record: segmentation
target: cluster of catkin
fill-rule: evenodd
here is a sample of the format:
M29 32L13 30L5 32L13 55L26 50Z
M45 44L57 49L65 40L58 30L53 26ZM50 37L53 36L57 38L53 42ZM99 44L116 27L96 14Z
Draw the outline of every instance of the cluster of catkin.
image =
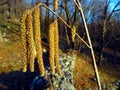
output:
M33 72L34 70L34 64L35 56L37 59L37 60L39 67L40 75L43 76L44 76L44 68L42 56L42 47L41 42L40 27L40 10L38 6L37 8L35 8L33 12L29 10L26 10L23 14L21 18L21 27L22 37L23 53L23 72L26 72L27 70L27 65L29 65L30 71ZM36 56L35 55L35 50L36 52Z
M45 72L43 60L42 55L42 47L41 43L40 22L40 9L41 8L37 7L32 11L30 10L26 10L23 14L21 18L21 27L22 37L23 53L23 72L26 72L29 64L30 71L33 72L34 70L34 63L35 57L37 58L37 62L39 66L40 75L43 76L44 76ZM49 54L50 68L53 76L55 73L55 66L56 68L56 69L60 76L62 76L62 71L61 73L60 67L58 53L59 36L58 33L58 20L55 20L51 25L50 23L49 30ZM35 50L36 52L36 57L35 54Z
M27 37L26 32L27 34L26 27L26 20L29 10L26 10L23 14L21 18L21 30L22 36L21 34L22 38L21 36L22 40L23 52L23 72L26 72L27 70L27 65L28 61L27 63L28 57L28 50L27 46L28 48Z
M37 8L35 8L33 12L34 28L35 39L36 47L36 56L39 67L39 70L42 76L44 75L44 68L42 54L42 50L41 39L40 26L40 11L39 7Z
M71 32L72 38L72 42L76 41L75 40L76 27L75 24L71 27L72 32L71 30L72 34Z
M54 0L54 10L58 10L58 0Z
M50 54L49 52L50 67L51 71L54 76L55 72L55 67L56 65L56 69L60 76L62 76L62 73L60 67L58 53L58 47L59 45L58 46L59 42L58 28L58 20L55 20L54 22L50 24L49 29L49 50Z

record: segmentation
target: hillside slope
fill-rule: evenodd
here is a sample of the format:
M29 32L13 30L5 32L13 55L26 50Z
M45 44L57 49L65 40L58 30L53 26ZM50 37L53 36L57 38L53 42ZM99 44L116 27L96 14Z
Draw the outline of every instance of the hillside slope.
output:
M22 66L22 53L21 49L22 49L20 42L20 41L16 42L8 42L0 43L0 89L4 90L8 89L10 90L20 90L24 88L26 90L26 89L29 85L32 80L33 77L35 77L36 73L31 73L29 72L25 73L21 72ZM91 89L93 90L97 90L97 83L95 79L95 76L92 61L88 56L80 54L81 55L77 55L76 62L74 70L74 83L77 90L87 90ZM97 67L99 68L99 70L100 78L102 83L102 87L105 88L117 88L114 90L119 90L117 85L115 84L120 82L120 68L119 66L115 66L106 62L103 62L102 66ZM10 88L10 87L14 87L11 89Z

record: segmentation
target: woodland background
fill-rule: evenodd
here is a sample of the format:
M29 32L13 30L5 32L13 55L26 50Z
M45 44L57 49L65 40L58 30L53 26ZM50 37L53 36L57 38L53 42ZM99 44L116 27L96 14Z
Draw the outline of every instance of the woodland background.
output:
M84 13L85 17L88 27L93 46L95 50L98 57L100 57L102 53L102 51L104 51L116 58L120 56L120 31L120 17L119 19L120 13L120 1L118 0L80 0ZM20 18L24 10L28 9L26 8L31 8L37 4L37 2L42 2L49 6L52 10L53 9L53 5L52 0L6 0L1 0L0 3L0 41L4 41L8 40L13 41L19 40L21 37L20 38L21 33L20 28ZM64 19L65 19L68 24L71 25L75 24L76 26L77 31L76 32L87 41L87 39L86 34L84 30L84 26L82 21L81 16L73 1L71 0L59 0L58 5L59 5L59 9L56 12ZM49 11L44 8L41 8L42 13L41 14L41 28L43 33L45 33L47 30L49 24L53 21L55 16ZM64 26L62 22L59 22L59 32L61 41L63 39L67 41L67 45L68 43L70 47L71 46L70 43L71 42L69 34L69 30ZM83 43L82 45L82 43L77 37L74 43L75 43L75 49L81 51L87 51ZM67 48L65 49L71 48L66 45L64 49Z
M120 81L120 75L119 71L120 67L119 68L120 62L120 0L80 0L81 6L82 6L85 17L90 35L98 66L98 69L100 73L100 75L105 83L117 82L116 80ZM0 0L0 74L0 88L2 87L6 88L6 86L11 87L11 83L14 86L12 77L16 80L23 82L24 78L26 80L25 84L26 85L26 83L31 83L29 82L33 80L26 81L32 77L33 79L33 76L28 77L30 73L26 73L25 76L20 72L16 71L21 70L22 62L22 58L20 54L22 53L20 49L21 38L20 21L21 16L25 10L29 8L29 9L34 7L34 6L40 2L44 3L52 9L53 9L53 0ZM79 77L79 82L78 85L85 85L90 84L88 78L92 77L93 70L92 65L90 60L91 56L90 50L83 43L78 37L75 37L74 43L71 39L71 34L69 29L59 20L59 38L60 44L59 46L60 50L65 51L65 52L69 49L73 49L77 51L81 56L82 54L82 60L79 62L78 60L77 66L81 65L80 66L80 71L78 67L77 67L76 71L81 73L84 76L78 77L77 80ZM56 11L55 12L64 19L67 23L69 26L75 25L77 31L76 32L87 42L88 42L83 22L80 14L79 11L72 0L58 0L58 10ZM45 43L47 43L48 28L50 23L52 23L57 17L54 15L49 11L43 7L39 9L41 9L40 21L41 19L41 26L42 38L45 39ZM22 88L24 87L24 83L19 86L17 86ZM13 87L15 88L13 89L17 90L17 87ZM90 75L87 75L89 71ZM8 74L3 74L5 73L10 73ZM83 80L83 84L82 82L80 82L82 80ZM11 71L15 71L16 72L11 72ZM29 86L29 85L25 86L25 87ZM36 74L35 72L34 77ZM84 72L81 71L83 70ZM95 85L94 83L93 86ZM18 84L19 85L19 81Z

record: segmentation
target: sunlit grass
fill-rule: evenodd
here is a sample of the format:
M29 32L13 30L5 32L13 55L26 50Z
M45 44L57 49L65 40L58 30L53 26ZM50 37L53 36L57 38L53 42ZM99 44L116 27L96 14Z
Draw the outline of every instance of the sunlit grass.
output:
M15 43L11 42L4 42L0 44L0 73L5 72L3 73L8 73L12 71L20 70L22 67L22 60L21 56L22 58L21 53L20 41L19 41Z

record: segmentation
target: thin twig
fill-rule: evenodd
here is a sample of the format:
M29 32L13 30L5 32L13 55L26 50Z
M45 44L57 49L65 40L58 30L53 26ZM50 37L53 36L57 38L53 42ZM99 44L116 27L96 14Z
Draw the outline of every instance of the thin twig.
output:
M101 90L101 86L100 79L97 67L94 53L93 48L90 37L87 25L85 19L83 11L81 5L78 0L74 0L75 4L78 8L80 11L84 25L87 36L90 47L90 48L92 55L94 67L96 76L98 83L98 89ZM77 1L77 2L76 3L76 1Z
M61 20L69 29L70 27L70 30L83 42L89 49L90 47L85 40L81 37L79 36L81 35L79 35L71 29L71 26L67 24L63 18L61 17L55 12L46 5L42 3L39 3L38 5L31 9L31 12L37 7L43 6L44 7L50 11L60 19L58 20Z

